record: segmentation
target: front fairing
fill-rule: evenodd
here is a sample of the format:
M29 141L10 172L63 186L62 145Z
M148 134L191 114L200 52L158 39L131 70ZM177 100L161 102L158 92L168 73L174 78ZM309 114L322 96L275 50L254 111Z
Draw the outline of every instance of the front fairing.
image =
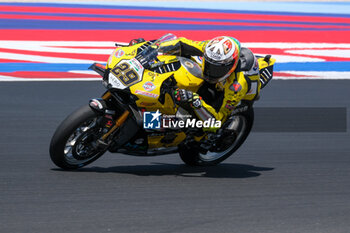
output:
M144 42L133 46L116 48L108 59L106 67L109 70L108 79L107 81L111 88L120 89L125 89L141 81L143 76L144 70L143 66L140 63L135 57L140 50L141 46L143 46L148 42Z
M129 47L119 47L114 51L108 60L107 65L109 71L107 83L110 89L124 90L132 95L136 96L136 105L140 108L146 109L148 111L154 111L159 110L165 114L176 114L176 108L172 99L172 90L164 90L164 86L171 84L174 88L176 87L196 92L203 83L201 68L198 64L190 59L168 55L158 55L156 63L165 64L155 69L145 69L135 57L151 43L145 42ZM165 80L168 84L164 85Z

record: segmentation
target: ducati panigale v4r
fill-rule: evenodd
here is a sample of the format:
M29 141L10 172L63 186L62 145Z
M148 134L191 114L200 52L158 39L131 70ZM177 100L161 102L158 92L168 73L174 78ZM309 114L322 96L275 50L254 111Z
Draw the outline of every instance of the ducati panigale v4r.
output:
M164 119L160 115L174 116L178 119L185 119L190 113L176 104L173 95L176 88L186 89L198 93L208 103L213 106L217 100L216 92L209 89L202 77L202 70L199 64L201 58L195 57L188 58L177 56L160 54L159 45L163 42L175 39L174 35L168 34L155 41L147 41L130 46L118 46L108 60L106 66L96 63L89 67L103 77L103 84L107 90L100 98L90 100L89 104L80 108L67 117L57 128L52 138L50 146L50 155L53 162L59 167L66 169L76 169L84 166L96 160L107 151L117 153L140 156L149 156L179 153L183 162L191 166L202 165L212 165L220 163L234 153L244 142L251 130L254 118L253 101L243 99L226 120L221 124L221 128L213 132L194 127L160 127L156 119ZM274 59L269 55L263 57L258 57L261 89L272 79ZM236 75L244 75L242 71Z

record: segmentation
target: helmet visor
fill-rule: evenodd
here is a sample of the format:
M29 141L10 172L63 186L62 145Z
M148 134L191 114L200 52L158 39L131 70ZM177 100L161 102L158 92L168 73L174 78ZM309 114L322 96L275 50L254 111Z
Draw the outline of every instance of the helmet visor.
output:
M214 62L209 61L209 59L204 59L204 69L203 74L206 79L211 82L215 82L226 75L232 68L235 61L235 60L232 61L228 63L224 64L212 63Z

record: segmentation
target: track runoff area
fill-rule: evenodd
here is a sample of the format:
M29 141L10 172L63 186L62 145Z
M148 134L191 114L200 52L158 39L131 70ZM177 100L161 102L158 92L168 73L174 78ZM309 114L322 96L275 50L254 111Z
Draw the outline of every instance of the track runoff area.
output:
M100 80L99 76L87 68L94 62L105 63L114 48L115 42L127 42L135 38L155 39L169 32L181 37L197 40L206 40L221 35L233 36L240 40L243 46L249 47L256 54L272 54L277 60L275 67L275 79L350 79L350 3L328 2L309 3L281 2L223 2L219 4L212 2L181 2L115 2L79 3L75 2L65 3L19 3L1 2L0 7L0 81Z

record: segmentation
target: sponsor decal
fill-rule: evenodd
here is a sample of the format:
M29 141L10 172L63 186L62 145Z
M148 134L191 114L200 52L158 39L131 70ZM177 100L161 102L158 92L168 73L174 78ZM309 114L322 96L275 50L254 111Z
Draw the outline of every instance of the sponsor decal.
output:
M158 109L156 112L144 112L143 115L143 127L146 129L160 129L161 127L161 114Z
M156 87L153 83L148 81L149 82L145 82L143 85L143 88L147 91L149 92L155 89Z
M236 107L235 106L236 101L234 101L228 100L226 103L225 108L230 109L228 110L232 110Z
M135 93L141 95L153 98L157 98L160 96L157 94L151 93L139 90L136 90Z
M136 58L134 58L130 60L129 63L129 64L133 66L136 71L138 71L142 69L143 67Z
M235 92L236 93L242 90L242 88L241 84L236 81L228 88L231 90Z
M109 83L113 85L112 86L117 88L121 88L126 87L120 83L119 79L116 78L114 74L110 73L109 76Z
M133 51L125 55L130 56L135 56L136 54L136 50L133 50Z
M105 127L109 128L113 125L113 121L110 120L109 119L105 125Z
M225 55L229 53L231 51L232 47L232 42L230 40L226 40L223 44L224 50Z
M139 72L139 68L138 70L137 66L134 66L131 60L127 62L132 66L132 68L136 70L136 72Z
M235 114L247 111L248 110L248 106L242 106L244 107L239 107L232 111L232 114Z
M115 53L115 57L118 58L122 57L125 53L122 49L118 49L120 50L116 50Z
M193 63L189 62L190 61L185 61L184 63L187 67L193 69L191 68L195 68L194 67Z
M157 77L157 73L152 72L148 72L148 74L150 77L152 82L156 81L155 80L156 75Z

